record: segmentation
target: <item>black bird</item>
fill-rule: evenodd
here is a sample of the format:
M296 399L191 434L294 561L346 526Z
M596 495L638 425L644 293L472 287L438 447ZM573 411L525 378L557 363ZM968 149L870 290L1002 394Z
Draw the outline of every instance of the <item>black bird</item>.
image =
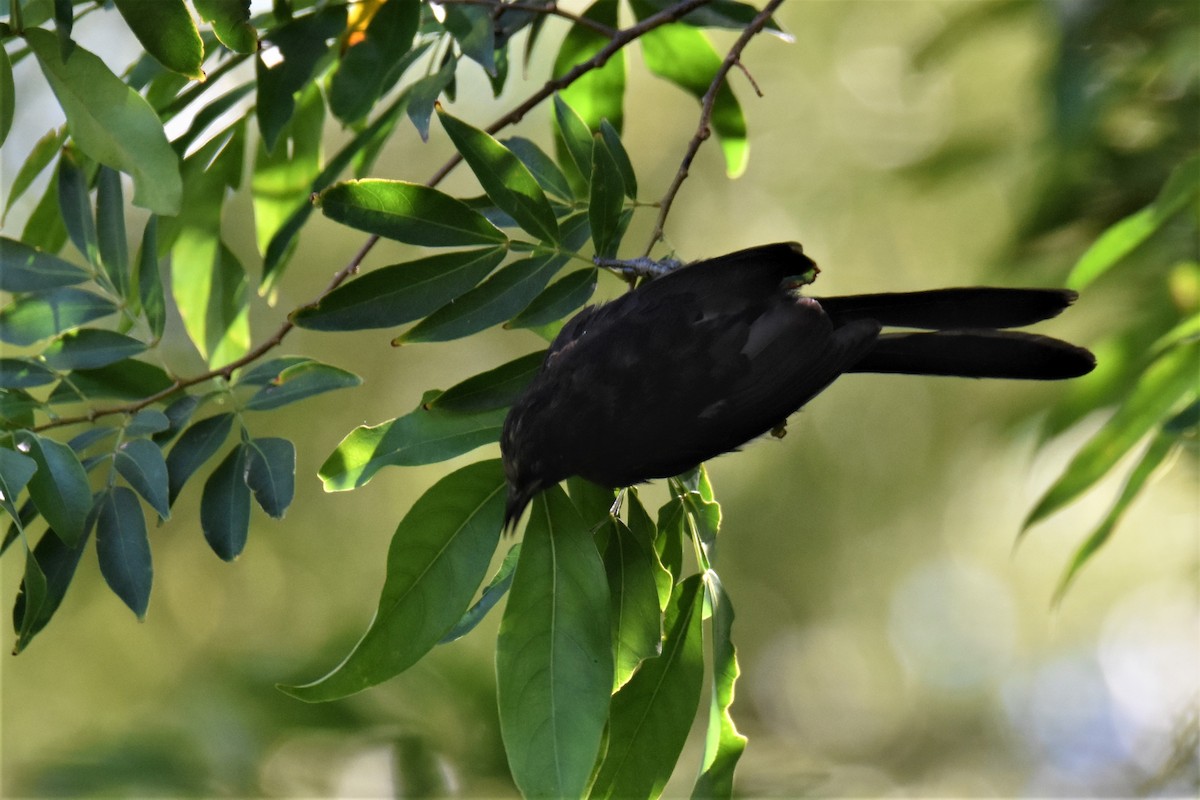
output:
M1054 289L956 288L917 292L818 298L800 296L799 287L812 281L818 270L796 242L756 247L684 266L605 304L587 307L567 322L550 347L539 372L512 407L504 423L501 446L508 487L505 527L511 527L537 492L574 475L613 489L678 474L774 429L844 372L866 372L1044 380L1067 379L1091 372L1096 362L1089 351L1050 337L1003 329L1024 326L1055 316L1076 299L1074 291ZM881 333L883 326L923 329L929 332Z

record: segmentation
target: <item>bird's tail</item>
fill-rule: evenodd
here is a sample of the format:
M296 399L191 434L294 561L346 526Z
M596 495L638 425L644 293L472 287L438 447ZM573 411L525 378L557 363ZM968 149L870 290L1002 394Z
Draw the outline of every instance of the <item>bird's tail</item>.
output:
M925 329L926 333L882 333L871 350L847 371L1042 380L1067 379L1086 374L1095 367L1095 358L1087 350L1050 337L1002 329L1021 327L1056 316L1076 299L1076 292L1059 289L1023 289L978 287L945 289L907 293L886 293L818 299L836 328L861 319L875 320L884 326Z

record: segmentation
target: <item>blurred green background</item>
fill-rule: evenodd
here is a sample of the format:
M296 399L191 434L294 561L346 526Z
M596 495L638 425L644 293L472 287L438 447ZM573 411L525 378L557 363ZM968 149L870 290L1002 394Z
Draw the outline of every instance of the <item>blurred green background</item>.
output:
M1030 385L882 376L847 376L792 419L785 439L758 442L708 465L725 516L718 567L739 615L734 631L743 671L733 715L751 742L739 770L738 793L749 796L1111 796L1196 794L1200 600L1196 460L1184 457L1149 488L1056 610L1049 599L1069 556L1104 513L1121 481L1114 477L1012 546L1024 516L1105 414L1096 414L1039 447L1044 412L1088 386ZM356 493L324 495L315 469L349 429L410 411L423 394L543 345L532 333L497 331L452 344L389 347L390 332L331 335L295 330L282 350L309 354L362 374L364 387L311 399L255 434L293 437L298 443L298 497L282 524L255 515L247 550L234 566L215 559L198 529L196 492L184 493L173 520L152 532L156 579L148 618L140 625L108 590L88 556L55 620L28 651L2 662L0 793L7 797L78 796L389 797L512 795L496 720L491 653L498 616L391 682L345 701L310 707L279 694L272 685L315 678L333 666L366 627L376 603L394 524L427 486L459 464L385 471ZM763 98L735 70L733 81L750 123L751 161L744 178L728 182L715 144L702 150L668 222L668 242L683 259L701 258L768 241L798 239L822 267L818 295L969 284L1055 285L1101 229L1147 203L1196 140L1196 2L824 0L786 3L778 18L796 42L760 37L743 58ZM664 191L698 119L695 101L646 75L633 48L625 136L646 200ZM1043 330L1088 345L1161 312L1165 270L1152 264L1195 254L1196 242L1167 238L1155 254L1086 292L1073 310ZM361 245L362 235L314 218L274 307L256 310L255 331L268 332L287 311L313 297ZM525 77L515 72L498 102L474 67L462 72L455 113L481 127L535 89L545 77L562 20L551 20ZM22 102L0 166L5 187L35 140L54 124L54 102L30 102L23 93L47 91L30 59L16 70ZM376 166L378 176L424 181L451 152L436 126L427 145L404 127ZM119 71L138 46L108 11L76 27L75 36ZM246 264L256 264L249 198L241 197L226 216L227 238ZM701 737L694 736L667 794L687 793L699 758ZM15 598L22 564L10 557L0 565L5 606ZM654 220L650 210L635 218L625 251L637 256ZM411 251L385 242L371 253L368 268L411 258ZM541 107L517 130L548 143L548 113ZM183 374L200 368L181 337L167 354ZM472 178L461 169L443 188L472 193ZM17 208L7 225L18 232L28 209ZM602 278L601 292L615 296L621 282Z

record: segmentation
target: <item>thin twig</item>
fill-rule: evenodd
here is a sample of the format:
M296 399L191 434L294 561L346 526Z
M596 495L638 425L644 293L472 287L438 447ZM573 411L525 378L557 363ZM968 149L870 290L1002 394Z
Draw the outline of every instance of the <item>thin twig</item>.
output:
M576 65L564 75L549 81L516 108L490 125L486 130L491 134L519 121L531 110L554 93L565 88L588 72L603 66L614 54L647 32L664 24L675 21L712 0L685 0L615 34L610 42L590 59ZM255 361L279 345L295 326L289 316L271 336L240 358L219 368L186 378L176 378L169 387L130 404L93 410L87 413L71 417L62 417L32 428L36 431L93 421L104 416L133 413L188 387L219 377L229 378L234 371ZM313 300L298 307L304 307L318 303L357 271L363 260L379 240L379 235L371 235L347 265L334 274L326 288ZM433 188L463 159L457 154L434 173L426 185Z
M649 255L655 245L664 238L664 226L672 205L688 173L690 167L703 142L711 136L711 120L717 95L729 72L735 64L739 63L741 54L751 39L760 32L778 7L782 5L783 0L771 0L746 27L730 49L714 76L701 101L701 111L698 126L688 146L675 177L659 204L659 214L653 231L644 252L645 257Z
M618 30L583 16L558 8L557 3L551 3L544 5L528 2L501 2L501 0L435 0L439 5L469 5L493 8L495 13L511 10L551 16L556 16L569 20L577 25L588 28L604 36L611 37L617 35Z

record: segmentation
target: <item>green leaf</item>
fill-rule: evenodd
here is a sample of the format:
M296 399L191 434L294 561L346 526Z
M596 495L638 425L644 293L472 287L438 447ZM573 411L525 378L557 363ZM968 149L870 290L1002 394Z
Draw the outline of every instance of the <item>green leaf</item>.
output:
M323 213L332 219L355 228L411 244L433 247L448 246L506 245L508 237L483 216L460 201L433 188L401 181L370 179L335 184L320 195L320 203Z
M275 380L261 388L245 405L245 409L260 411L273 409L330 391L358 386L363 380L351 372L316 361L308 361L284 369Z
M135 188L133 203L159 214L172 215L178 213L182 192L178 158L168 143L158 116L144 99L111 72L100 59L82 47L76 47L68 63L64 63L53 35L40 29L27 29L26 38L64 111L73 139L90 158L131 175Z
M393 0L377 7L360 40L343 53L340 64L329 83L329 103L331 112L346 124L351 124L366 117L388 85L385 81L396 76L392 72L412 47L420 18L420 3L416 0Z
M1077 290L1084 288L1138 248L1175 216L1200 202L1200 154L1185 161L1174 170L1153 203L1116 223L1103 232L1074 265L1067 279L1067 286Z
M445 17L444 25L457 42L464 55L480 64L489 75L496 75L494 33L495 25L490 8L455 5L444 6Z
M96 520L97 552L101 573L112 590L140 619L144 618L148 606L153 574L150 548L144 516L140 504L132 490L120 486L109 489L97 501L98 512Z
M247 456L248 445L239 444L230 451L205 482L201 499L200 517L203 534L210 547L222 560L231 561L237 558L245 547L248 534L251 492L246 482Z
M590 797L596 798L625 797L657 797L671 775L695 716L699 701L704 675L702 628L703 588L700 575L693 575L678 585L666 612L665 625L666 634L660 657L648 661L612 699L608 736L608 748L598 769Z
M55 174L43 191L41 196L23 227L20 239L28 245L55 254L62 249L68 237L58 200L57 187L57 169Z
M160 448L146 439L133 439L122 444L115 454L115 466L117 471L144 500L164 519L170 518L170 508L168 492L168 470Z
M423 320L393 340L394 345L412 343L445 341L470 335L507 320L527 306L542 290L567 261L567 256L549 254L519 260L505 266L481 284L429 315Z
M75 402L82 397L94 399L105 398L124 400L138 400L163 391L174 385L174 381L158 366L133 359L128 359L95 369L78 369L71 374L69 386L65 381L57 387L50 397L51 402Z
M558 224L553 210L534 176L516 156L493 137L439 109L439 118L445 130L489 197L496 206L513 218L522 229L544 242L557 242L559 237Z
M258 505L272 518L281 519L293 500L295 479L295 448L292 442L283 438L264 437L250 439L246 446L248 450L248 457L245 481L251 490Z
M154 434L152 438L159 446L164 446L180 434L194 412L199 406L201 401L199 397L185 394L178 397L164 408L162 413L168 419L168 428Z
M48 384L55 381L59 378L55 373L33 360L25 358L0 358L0 388L9 389L24 389Z
M387 556L387 574L375 616L365 634L343 662L321 679L303 686L279 686L287 694L312 703L344 697L389 679L410 667L438 643L462 616L483 579L499 539L505 499L505 483L499 459L468 465L438 481L415 503L396 528Z
M84 550L85 540L81 541L73 547L64 544L54 531L46 531L33 550L33 556L45 581L41 604L27 604L27 597L34 589L23 581L14 606L14 620L20 620L14 653L18 653L27 647L35 635L45 627L59 606L69 586Z
M592 169L591 159L594 145L591 131L582 117L559 95L554 96L555 116L558 132L563 141L565 149L578 174L584 176L584 180L591 175ZM567 163L565 158L560 157L559 163Z
M16 602L14 606L14 624L18 637L18 642L14 650L14 654L20 651L21 643L31 638L30 631L35 628L42 617L48 594L48 583L45 575L32 552L22 536L26 552L25 567Z
M20 297L0 311L0 341L19 346L26 346L116 312L116 307L110 300L83 290L71 287L63 287L39 294Z
M700 99L704 96L723 60L704 34L696 29L679 25L665 25L648 32L639 39L646 65L651 72L676 85ZM727 81L723 81L714 100L711 125L719 140L725 157L727 175L738 178L745 170L749 151L745 120L739 104Z
M41 291L81 283L91 278L87 271L55 256L16 240L0 236L0 291L19 293Z
M294 94L311 82L319 64L330 55L330 42L346 28L347 16L346 6L328 6L312 14L296 18L270 31L266 38L278 48L279 62L268 68L261 54L256 58L257 96L257 114L260 130L268 151L273 151L284 128L291 118L294 108Z
M462 414L422 407L406 415L372 427L360 426L346 436L320 468L319 473L327 492L350 490L364 485L384 466L413 466L439 462L468 452L478 447L498 441L507 409L500 409L474 414Z
M292 320L297 326L318 330L356 330L397 326L424 317L474 287L502 261L506 252L504 248L490 248L443 253L374 270L337 288L313 305L304 307L293 313Z
M157 252L157 236L158 216L151 216L145 227L138 257L138 266L137 279L139 290L140 304L155 342L161 338L165 329L166 310L165 297L159 267Z
M619 171L623 181L625 195L631 200L636 200L637 192L636 176L632 164L621 140L619 132L607 119L600 121L600 132L604 142Z
M686 514L683 502L678 497L674 497L659 509L656 527L657 533L655 543L655 549L665 570L672 576L672 582L682 579L683 561L683 541L685 534Z
M715 572L710 571L705 574L709 605L712 609L712 671L710 712L702 767L692 793L693 798L732 798L734 769L748 741L738 730L729 711L734 699L735 685L740 673L736 651L731 639L734 611L730 600Z
M129 257L125 226L124 205L120 174L102 164L97 175L96 223L100 261L118 295L123 297L127 295L130 283L129 270Z
M232 51L239 53L255 53L258 48L258 39L256 30L250 22L250 0L192 0L194 8L203 20L211 25L213 32L221 43Z
M584 268L570 273L552 284L544 290L522 311L505 325L509 328L536 328L547 325L562 319L585 304L594 293L597 283L597 270L593 268Z
M20 518L15 506L16 499L24 489L38 468L37 462L31 458L8 448L0 448L0 506L19 524Z
M551 158L532 141L522 137L512 137L502 140L502 144L521 160L543 189L566 201L571 201L574 196L567 178Z
M16 433L17 447L37 463L37 470L28 482L29 495L41 514L64 542L73 546L82 539L89 512L92 506L92 495L86 474L75 453L66 445L26 431Z
M455 78L458 61L447 52L447 58L437 72L426 76L413 83L407 108L407 114L423 141L428 141L430 122L435 106L440 96Z
M581 797L587 788L604 730L613 678L612 645L609 636L609 599L603 565L585 524L564 492L555 485L535 498L497 642L496 669L501 730L512 775L523 797Z
M194 80L204 80L203 66L204 49L199 32L183 0L114 0L115 5L129 27L147 52L168 69Z
M172 424L172 420L163 412L156 409L147 408L136 412L125 427L124 431L127 438L145 436L162 432L168 430Z
M453 386L427 403L425 407L461 414L470 414L508 407L512 404L536 374L545 358L546 350L541 350L518 358L495 368L471 377Z
M312 182L321 171L322 141L325 117L325 108L319 85L313 82L298 94L296 109L288 124L279 132L282 145L269 152L261 138L256 149L251 187L252 191L256 239L260 251L265 252L298 205L310 205Z
M233 413L222 413L199 421L190 426L181 436L168 455L166 460L169 478L169 502L173 504L186 482L197 469L217 452L224 443L232 429L234 418Z
M657 545L659 532L634 489L629 489L626 494L627 524L635 536L652 543L655 561L654 572L655 583L658 596L659 608L665 610L670 600L675 582L672 572L667 569L659 559L659 554Z
M196 113L186 131L172 140L171 144L176 153L183 157L190 151L194 142L217 122L223 118L248 94L255 88L253 82L246 82L229 90L207 104Z
M623 103L626 85L626 69L624 52L617 52L601 67L585 73L560 93L561 97L577 111L590 131L597 130L602 119L608 119L619 131L623 126ZM561 77L578 64L588 60L610 43L608 36L581 25L575 25L568 31L557 54L553 68L553 77ZM618 0L598 0L584 12L583 17L615 29L618 25ZM589 170L584 164L579 164L582 174L587 175Z
M54 370L67 371L78 369L92 369L105 366L141 353L147 348L145 344L128 336L109 330L85 328L67 333L49 345L42 355L46 364Z
M509 590L519 558L522 543L518 542L511 547L494 576L481 593L479 600L467 610L453 628L438 643L447 644L461 638L474 629Z
M588 210L589 225L597 256L608 260L616 257L622 231L621 216L623 207L624 183L618 166L601 136L594 138L590 184L590 198Z
M1195 391L1197 379L1196 365L1200 362L1200 342L1194 341L1168 350L1151 363L1112 417L1077 453L1064 472L1043 496L1024 522L1021 535L1031 526L1069 503L1097 482L1153 427L1162 422L1164 418L1186 393Z
M60 151L67 133L66 127L50 130L36 142L15 177L6 195L3 216L0 216L0 225L2 225L10 209L32 184L34 180L51 162ZM0 276L4 273L0 268Z
M0 86L0 146L4 143L11 128L15 112L15 86L11 61L6 51L0 48Z
M73 148L68 147L63 150L59 165L58 180L59 206L69 235L74 246L92 264L99 265L99 255L98 236L94 223L89 193L87 173Z
M656 584L656 573L661 570L651 539L644 540L617 518L609 517L608 523L609 536L604 558L611 600L612 640L615 670L613 692L627 683L644 660L658 656L661 649L663 628Z

